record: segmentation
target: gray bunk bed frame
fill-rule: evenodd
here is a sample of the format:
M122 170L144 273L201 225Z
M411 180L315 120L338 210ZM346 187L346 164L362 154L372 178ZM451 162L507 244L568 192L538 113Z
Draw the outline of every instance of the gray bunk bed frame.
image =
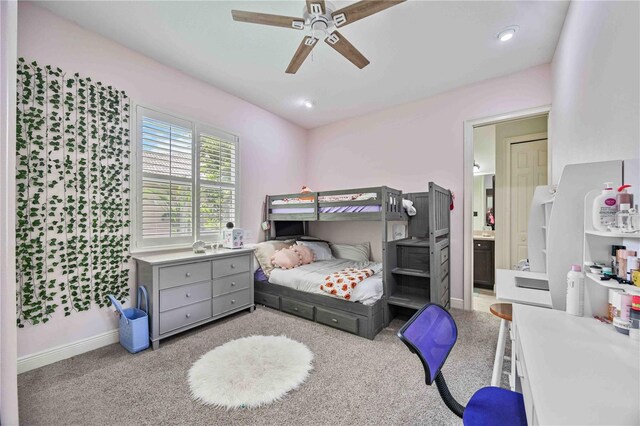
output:
M449 250L449 219L450 191L430 182L428 186L430 192L408 193L403 196L413 201L418 213L412 217L406 215L402 206L403 192L385 186L310 193L266 196L265 215L268 221L381 221L384 295L375 304L369 305L306 292L275 284L254 280L255 303L260 304L355 334L373 340L379 331L388 325L399 308L418 309L431 300L449 308L448 254ZM319 201L322 196L355 194L356 193L376 193L375 200L324 202ZM402 240L388 241L388 222L408 221L408 237ZM368 205L381 206L378 212L356 212L324 213L320 211L322 207L355 206ZM274 204L274 201L296 197L313 197L313 203L287 204ZM302 213L273 213L274 209L302 208L310 211ZM421 258L421 254L428 259Z

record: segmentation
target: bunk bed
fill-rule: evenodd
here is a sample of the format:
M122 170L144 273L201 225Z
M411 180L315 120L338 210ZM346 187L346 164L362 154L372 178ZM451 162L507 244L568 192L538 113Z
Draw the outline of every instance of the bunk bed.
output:
M404 309L417 310L431 300L449 308L449 211L451 199L451 192L430 181L427 192L409 193L383 186L378 187L267 196L265 203L265 217L269 222L282 221L379 221L381 225L383 296L371 305L298 290L255 278L255 299L257 303L371 339L386 326L399 311ZM408 225L408 234L406 239L388 241L388 224L404 220ZM403 197L413 202L418 213L414 216L408 216L403 209Z

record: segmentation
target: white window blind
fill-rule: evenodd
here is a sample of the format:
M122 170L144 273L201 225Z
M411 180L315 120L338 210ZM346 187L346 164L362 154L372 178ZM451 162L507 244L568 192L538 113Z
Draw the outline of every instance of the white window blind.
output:
M227 222L235 222L236 214L236 152L237 148L236 141L216 135L212 132L202 131L199 135L200 161L199 165L200 191L200 199L199 208L200 212L199 233L202 237L211 237L215 239L221 239L221 232Z
M140 172L136 221L136 245L141 247L184 244L191 243L196 239L214 241L222 239L222 230L228 221L237 223L237 137L223 132L138 106L138 135L140 154L139 168Z

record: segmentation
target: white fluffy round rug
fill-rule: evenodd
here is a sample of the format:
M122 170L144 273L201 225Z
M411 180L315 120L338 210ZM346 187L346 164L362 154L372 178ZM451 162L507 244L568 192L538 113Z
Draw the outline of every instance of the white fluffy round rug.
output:
M255 408L278 400L285 396L288 392L297 388L306 380L312 367L313 354L306 345L283 336L251 336L228 342L207 353L194 363L189 372L188 379L193 397L205 404L228 408Z

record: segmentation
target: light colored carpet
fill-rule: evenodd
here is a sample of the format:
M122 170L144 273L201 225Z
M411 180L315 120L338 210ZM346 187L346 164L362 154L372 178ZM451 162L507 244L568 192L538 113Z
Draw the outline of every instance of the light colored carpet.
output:
M422 364L394 335L403 322L395 321L372 341L267 308L260 307L253 313L245 312L164 341L156 351L149 350L133 355L116 344L19 375L20 421L27 425L98 425L107 424L130 425L152 424L183 425L278 425L282 424L299 425L436 425L461 423L443 404L435 387L426 387ZM307 345L314 354L314 368L304 385L277 402L261 408L231 411L202 405L191 398L187 378L189 368L200 357L217 346L238 338L254 335L285 335ZM487 313L452 310L459 332L458 341L442 370L455 397L464 405L476 389L489 385L500 320Z

